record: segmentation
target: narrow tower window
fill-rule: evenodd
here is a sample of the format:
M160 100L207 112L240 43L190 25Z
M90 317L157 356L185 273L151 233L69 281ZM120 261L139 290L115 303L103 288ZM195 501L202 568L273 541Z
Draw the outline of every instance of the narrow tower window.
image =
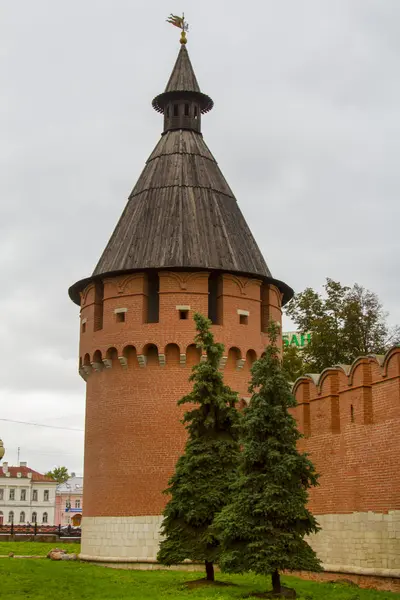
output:
M103 303L104 299L104 286L102 282L95 282L95 293L94 316L94 331L102 330L103 326L103 311L104 307Z
M166 109L166 117L169 118L170 109L169 108L169 104Z
M189 116L189 104L186 103L184 108L184 112L185 116Z
M179 116L179 106L176 104L174 104L173 111L174 111L174 115L175 117Z
M240 324L244 325L248 325L248 315L242 314L239 315L239 320Z
M179 316L180 320L188 320L189 318L189 310L185 309L181 310L179 310Z
M197 121L198 117L198 109L197 105L195 105L194 110L194 117Z
M260 315L261 321L260 326L261 328L261 332L267 332L269 324L270 317L269 302L269 288L268 284L262 284L260 291L260 298L261 302L260 309Z
M208 317L213 324L222 324L222 280L221 276L217 273L211 273L208 280Z
M158 273L148 273L148 298L147 323L159 323L159 278Z

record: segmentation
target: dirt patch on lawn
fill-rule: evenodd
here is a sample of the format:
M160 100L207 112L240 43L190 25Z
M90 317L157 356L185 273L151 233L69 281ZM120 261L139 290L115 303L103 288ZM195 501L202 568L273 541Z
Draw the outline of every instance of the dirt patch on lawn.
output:
M381 591L400 592L400 579L396 578L371 576L342 573L325 572L319 573L315 573L303 571L294 571L285 573L287 575L291 575L299 577L303 579L326 583L341 583L349 585L354 584L363 589L372 589Z

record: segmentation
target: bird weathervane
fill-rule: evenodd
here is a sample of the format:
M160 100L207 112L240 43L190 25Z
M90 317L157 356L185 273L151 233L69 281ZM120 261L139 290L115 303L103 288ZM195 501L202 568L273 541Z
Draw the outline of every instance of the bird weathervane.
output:
M170 15L167 20L167 22L181 29L181 34L180 43L182 44L186 44L187 42L186 33L189 29L189 24L185 21L184 14L182 14L182 17L176 15L170 14Z

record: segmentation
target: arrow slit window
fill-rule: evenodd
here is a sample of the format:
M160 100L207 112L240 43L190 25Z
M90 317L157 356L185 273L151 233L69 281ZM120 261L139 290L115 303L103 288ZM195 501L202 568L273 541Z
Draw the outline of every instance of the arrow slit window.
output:
M104 286L102 282L95 282L95 292L94 315L94 331L102 330L103 326L103 321L104 299Z
M217 273L210 273L208 281L208 317L213 324L222 325L222 277Z
M146 323L159 323L159 278L158 273L148 273L148 285L147 308L147 314Z

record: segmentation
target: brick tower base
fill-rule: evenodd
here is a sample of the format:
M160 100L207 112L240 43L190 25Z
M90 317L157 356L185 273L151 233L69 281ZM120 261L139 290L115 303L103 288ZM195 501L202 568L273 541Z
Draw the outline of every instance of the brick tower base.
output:
M266 329L270 318L280 325L282 294L273 284L266 285L259 279L221 274L214 288L208 272L177 272L159 271L157 322L147 322L151 303L148 275L143 273L105 279L103 283L100 328L97 323L99 312L95 285L91 284L82 293L81 314L83 329L80 342L80 372L87 382L86 406L84 516L82 522L82 557L89 560L114 561L154 561L158 550L161 515L168 497L163 494L185 444L186 432L181 420L187 407L177 407L177 401L193 389L189 379L194 365L202 361L201 350L194 345L195 329L193 314L197 312L206 315L210 313L209 297L213 292L215 303L213 330L216 340L224 344L225 350L220 365L226 383L238 392L241 403L247 400L251 366L264 350L267 340Z

